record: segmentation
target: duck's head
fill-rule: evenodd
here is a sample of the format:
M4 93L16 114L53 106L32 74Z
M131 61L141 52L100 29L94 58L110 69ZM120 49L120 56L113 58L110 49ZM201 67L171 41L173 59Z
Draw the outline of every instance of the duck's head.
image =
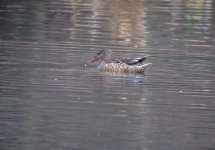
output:
M111 49L103 49L99 51L93 58L88 61L88 63L93 63L99 61L103 61L107 63L108 62L113 58L113 54Z

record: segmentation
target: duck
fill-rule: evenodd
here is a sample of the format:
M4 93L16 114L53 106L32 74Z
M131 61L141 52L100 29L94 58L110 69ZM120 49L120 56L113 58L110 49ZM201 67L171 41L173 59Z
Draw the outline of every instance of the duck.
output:
M118 58L114 57L113 53L111 49L102 49L92 58L86 62L91 64L96 62L100 62L100 63L97 68L100 71L112 72L119 73L144 73L145 69L152 63L144 63L144 60L146 60L147 56L131 58Z

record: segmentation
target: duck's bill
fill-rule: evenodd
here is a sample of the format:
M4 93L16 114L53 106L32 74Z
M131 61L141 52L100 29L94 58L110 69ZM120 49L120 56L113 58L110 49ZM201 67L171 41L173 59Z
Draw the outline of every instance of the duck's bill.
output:
M99 61L100 58L99 57L95 57L87 61L87 63L93 63L97 61Z

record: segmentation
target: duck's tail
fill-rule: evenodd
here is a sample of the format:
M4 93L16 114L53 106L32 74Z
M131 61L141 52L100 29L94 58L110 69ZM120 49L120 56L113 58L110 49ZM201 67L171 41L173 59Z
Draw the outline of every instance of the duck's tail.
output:
M147 63L143 64L134 66L130 66L130 72L139 73L144 73L145 69L153 63Z
M141 65L138 67L144 68L144 69L153 64L151 63L146 63Z

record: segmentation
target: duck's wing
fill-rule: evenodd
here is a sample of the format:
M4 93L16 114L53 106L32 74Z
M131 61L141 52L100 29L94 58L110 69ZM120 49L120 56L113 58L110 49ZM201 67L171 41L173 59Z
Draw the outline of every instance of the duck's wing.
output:
M135 58L125 58L121 59L121 62L125 63L129 65L138 65L143 63L143 61L148 57L139 57Z

